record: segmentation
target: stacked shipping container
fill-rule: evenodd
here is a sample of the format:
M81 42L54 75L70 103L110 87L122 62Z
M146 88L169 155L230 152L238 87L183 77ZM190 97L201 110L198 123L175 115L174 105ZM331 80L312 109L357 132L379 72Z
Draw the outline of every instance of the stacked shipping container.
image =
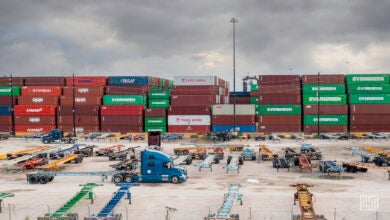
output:
M346 76L347 78L350 108L350 132L381 132L390 131L390 93L389 74L351 74Z
M348 109L344 79L344 75L337 74L329 75L324 74L320 75L303 75L302 77L304 124L304 133L317 133L319 128L319 133L334 132L346 133L348 129Z
M0 132L12 132L12 106L17 103L16 102L16 97L20 95L20 87L18 86L13 86L13 87L4 85L5 86L0 86Z
M255 119L255 105L249 104L236 104L235 108L236 117L235 119L236 123L234 124L234 104L226 104L222 105L212 105L212 131L215 132L227 131L232 132L230 131L245 132L256 132ZM235 129L234 131L234 125L236 125Z
M145 110L145 132L152 131L159 131L164 134L167 130L166 108L170 107L169 106L170 96L170 90L166 89L167 90L151 90L148 94L148 104L149 108Z

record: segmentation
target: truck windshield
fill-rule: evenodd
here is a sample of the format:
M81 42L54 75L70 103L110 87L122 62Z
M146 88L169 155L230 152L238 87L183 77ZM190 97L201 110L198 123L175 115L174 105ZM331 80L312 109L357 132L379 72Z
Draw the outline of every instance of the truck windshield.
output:
M167 169L173 168L173 163L171 162L164 162L163 164L164 168L169 168Z

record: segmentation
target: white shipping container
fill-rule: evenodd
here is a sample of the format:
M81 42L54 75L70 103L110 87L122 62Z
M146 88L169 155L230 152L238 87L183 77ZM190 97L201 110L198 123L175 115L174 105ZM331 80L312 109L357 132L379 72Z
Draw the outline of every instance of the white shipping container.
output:
M215 76L176 76L175 75L173 84L176 86L177 85L218 85L218 78Z
M234 113L234 105L232 104L226 104L222 105L213 105L212 108L212 115L233 115ZM254 104L236 104L236 115L255 115L256 108Z
M210 125L211 123L211 117L208 115L169 115L168 118L168 125Z

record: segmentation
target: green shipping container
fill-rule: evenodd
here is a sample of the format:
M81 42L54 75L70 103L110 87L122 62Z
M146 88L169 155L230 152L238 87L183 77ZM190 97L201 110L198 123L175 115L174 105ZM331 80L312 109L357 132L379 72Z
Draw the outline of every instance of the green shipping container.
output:
M154 131L159 131L162 133L160 134L165 134L167 132L167 128L165 127L149 127L145 126L145 132Z
M168 108L169 106L169 99L149 99L148 102L148 107L151 108Z
M256 111L258 114L259 115L300 115L301 113L301 106L299 105L257 105L256 107Z
M353 85L348 85L348 93L355 94L368 94L366 93L373 94L389 94L390 92L390 84L383 84L371 85L367 85L351 84Z
M258 104L258 97L250 97L250 104Z
M166 118L162 117L146 117L145 120L145 126L150 127L163 127L167 125L167 121Z
M0 86L0 96L12 96L10 95L16 96L20 96L20 87L18 86L13 86L12 93L14 94L11 94L11 86Z
M149 100L152 99L169 99L170 97L170 90L153 90L149 92L148 95Z
M390 94L353 94L349 95L349 103L352 104L390 104Z
M346 115L320 115L319 121L320 119L320 125L348 125L348 116ZM318 115L305 115L304 118L304 125L318 125Z
M389 84L389 74L348 74L346 77L347 84Z
M259 88L258 84L250 84L250 91L258 91L259 89Z
M346 91L345 86L346 85L340 84L320 84L319 86L317 84L306 84L304 85L303 86L303 94L316 94L318 91L318 87L319 87L320 93L321 94L345 94Z
M106 105L146 105L146 96L138 95L104 95L103 98L103 104Z
M316 95L303 95L303 104L308 105L314 104L318 104L318 99L321 105L322 104L347 104L347 95L345 94L321 94L321 92L319 97Z

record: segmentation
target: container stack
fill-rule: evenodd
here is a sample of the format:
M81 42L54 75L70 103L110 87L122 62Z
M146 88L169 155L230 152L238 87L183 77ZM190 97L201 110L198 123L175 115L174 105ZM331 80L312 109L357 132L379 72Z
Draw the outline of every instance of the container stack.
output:
M234 97L235 99L235 103L238 104L250 104L250 92L230 92L229 95L229 102L230 104L234 104Z
M195 133L206 133L210 132L211 118L211 106L215 104L227 104L229 101L228 97L229 91L229 87L227 81L221 79L215 76L195 76L191 77L183 76L174 78L174 85L171 90L171 104L168 110L168 132Z
M160 131L162 134L167 132L167 109L165 108L148 108L146 109L145 110L144 116L145 122L144 120L145 128L145 132L154 131Z
M11 90L11 86L1 85L0 88L0 132L11 132L12 130L12 106L16 104L16 97L20 95L20 87L18 86L13 86Z
M212 105L212 131L217 132L226 131L231 132L235 131L240 132L256 132L255 117L255 105L251 104L236 104L236 117L235 121L237 122L235 124L236 126L234 130L234 104L225 104L221 105Z
M259 87L258 91L251 91L251 104L255 104L256 106L257 131L265 133L282 132L300 132L302 127L301 118L301 104L300 75L260 75L258 83Z
M347 79L350 108L350 132L390 132L390 93L389 74L351 74L347 75Z
M304 132L309 134L311 133L336 132L345 133L348 129L348 109L346 91L344 79L344 75L339 74L329 75L302 75L303 93L303 101L304 123ZM317 123L319 118L319 124Z

